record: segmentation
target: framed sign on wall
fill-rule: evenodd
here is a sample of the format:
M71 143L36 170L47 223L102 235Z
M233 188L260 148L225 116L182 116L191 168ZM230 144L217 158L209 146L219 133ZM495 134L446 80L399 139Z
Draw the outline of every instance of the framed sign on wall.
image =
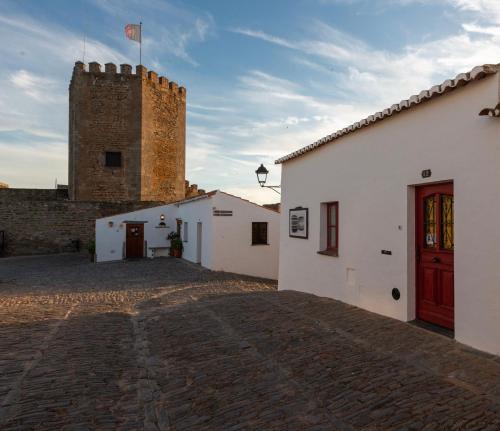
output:
M289 210L289 235L290 237L306 239L308 238L308 208L297 207L297 208Z

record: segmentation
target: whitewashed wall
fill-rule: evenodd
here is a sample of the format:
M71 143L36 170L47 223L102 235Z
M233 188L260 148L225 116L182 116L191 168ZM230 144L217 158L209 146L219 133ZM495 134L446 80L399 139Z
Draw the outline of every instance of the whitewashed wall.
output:
M415 319L414 185L450 180L454 182L455 208L455 336L457 340L486 351L500 355L500 227L498 220L500 213L500 120L477 116L482 108L495 106L498 101L498 77L494 75L418 106L378 123L345 136L306 155L282 164L282 202L279 288L298 290L338 299L372 311L406 321ZM339 201L339 226L340 248L338 257L319 255L320 202ZM290 238L288 234L288 211L298 206L309 207L309 240ZM401 300L392 300L391 291L395 286L401 290ZM423 169L432 169L432 178L421 179ZM392 250L392 256L381 255L381 249Z
M147 257L152 257L152 251L151 247L170 247L170 241L166 239L169 232L176 229L175 220L176 209L168 205L140 210L99 219L96 220L96 256L97 262L119 260L123 258L124 249L126 237L126 228L125 221L145 221L144 228L144 240L147 241ZM161 213L165 215L166 228L159 227ZM109 227L109 222L113 222L113 226Z
M201 265L207 268L212 269L214 251L213 246L212 234L213 230L212 215L212 198L204 198L182 204L178 208L177 217L182 219L183 223L181 235L182 240L184 237L184 222L188 222L188 241L183 243L183 258L194 263L199 263L197 260L197 223L202 222L202 240Z
M181 239L185 238L184 228L187 221L188 234L187 241L183 242L183 258L191 262L198 263L197 254L197 223L202 222L202 240L201 265L209 269L232 272L266 278L277 279L278 275L279 231L279 214L244 200L218 191L214 195L179 203L141 210L96 220L96 253L98 262L122 260L126 237L126 228L125 221L144 221L144 237L147 242L148 257L152 257L151 247L169 247L171 242L166 239L168 233L176 230L176 218L182 219ZM252 221L268 222L268 231L269 245L252 245ZM233 217L213 217L213 208L233 210ZM161 213L165 215L167 228L158 228ZM109 221L113 221L113 227L109 226Z
M272 279L277 279L278 275L279 247L279 230L280 214L275 212L224 193L218 193L213 199L213 205L220 210L233 210L233 217L227 217L221 216L213 217L214 229L213 237L215 250L212 269L231 272ZM268 222L268 245L252 245L252 222Z

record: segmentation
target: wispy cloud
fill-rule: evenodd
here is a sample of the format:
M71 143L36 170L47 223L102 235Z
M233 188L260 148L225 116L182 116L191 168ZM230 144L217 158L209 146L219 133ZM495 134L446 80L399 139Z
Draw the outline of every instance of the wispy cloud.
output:
M199 64L190 52L190 48L195 44L203 42L216 33L216 25L213 16L207 12L195 13L186 8L178 7L171 2L156 0L148 1L146 8L143 2L132 0L127 1L119 0L92 0L92 3L112 17L120 17L123 23L140 16L144 22L143 29L143 39L144 51L150 64L154 64L158 68L162 68L162 62L167 58L176 57L194 66Z
M208 106L196 104L189 103L187 104L188 108L196 109L205 111L226 112L235 112L238 110L237 109L233 107L215 106Z
M178 81L188 80L187 178L206 189L221 188L259 202L275 201L279 197L272 192L257 187L254 171L262 161L271 169L270 182L279 183L280 168L272 166L274 159L377 111L475 65L500 60L500 1L493 0L318 0L326 4L378 5L377 11L419 3L444 8L453 16L456 30L420 42L387 49L307 15L297 23L300 31L291 26L254 27L233 19L228 31L218 33L217 24L212 14L171 1L150 0L146 9L140 0L87 0L85 6L97 8L102 22L111 23L110 29L97 31L92 25L87 33L87 58L101 62L134 63L138 47L123 38L123 24L141 17L144 23L144 63ZM19 13L20 7L10 8L0 4L0 39L15 42L0 44L0 148L4 155L0 160L0 178L19 186L51 186L55 176L63 178L66 170L67 87L73 61L82 57L82 31L48 19ZM209 63L197 46L218 37L248 49L252 42L263 56L245 56L229 58L224 51L212 51ZM212 64L216 62L225 62L230 66L224 76L216 75Z
M22 69L11 74L9 79L12 84L23 91L27 96L42 104L65 103L66 99L66 95L58 94L57 82L53 79L34 74Z
M0 181L7 181L14 186L31 187L52 187L56 176L62 184L67 179L67 144L68 84L74 62L83 58L83 30L47 17L30 15L28 7L24 13L21 4L5 2L0 5L0 57L2 61L0 67L0 146L2 153L0 160ZM146 27L144 46L156 58L147 58L148 64L156 64L159 70L165 70L161 63L172 58L182 59L193 65L197 64L188 50L195 44L203 42L215 32L215 23L211 15L203 12L195 13L160 0L150 0L146 9L142 3L135 0L99 0L93 5L99 8L99 22L111 22L114 27L108 32L83 15L82 20L86 35L86 61L92 61L134 64L137 46L123 38L123 25L130 20L132 15L145 17ZM90 1L85 3L85 9L93 6Z
M229 31L235 33L244 35L259 39L279 45L285 47L293 49L297 49L298 47L294 43L287 40L283 38L275 36L268 34L263 31L259 30L255 30L244 28L230 28Z

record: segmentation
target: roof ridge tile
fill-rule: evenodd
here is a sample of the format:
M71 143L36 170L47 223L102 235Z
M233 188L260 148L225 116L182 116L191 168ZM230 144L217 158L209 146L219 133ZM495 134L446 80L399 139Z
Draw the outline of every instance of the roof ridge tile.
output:
M500 64L483 64L485 65L475 67L467 73L460 73L453 79L447 79L442 84L433 86L427 90L422 90L418 95L414 95L390 107L378 112L318 140L275 161L276 165L287 161L295 158L339 138L344 135L350 133L384 119L390 117L394 114L410 108L431 99L447 93L467 84L472 81L481 79L489 75L497 73L500 69Z

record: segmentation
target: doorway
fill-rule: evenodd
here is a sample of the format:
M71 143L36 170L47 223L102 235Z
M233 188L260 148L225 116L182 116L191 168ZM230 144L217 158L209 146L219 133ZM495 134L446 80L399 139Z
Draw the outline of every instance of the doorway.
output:
M126 258L140 258L144 257L144 224L126 224Z
M200 263L201 265L202 253L202 223L198 221L197 226L197 242L196 259L196 263Z
M454 330L454 206L453 183L418 186L416 190L416 288L416 311L417 319L449 329Z

